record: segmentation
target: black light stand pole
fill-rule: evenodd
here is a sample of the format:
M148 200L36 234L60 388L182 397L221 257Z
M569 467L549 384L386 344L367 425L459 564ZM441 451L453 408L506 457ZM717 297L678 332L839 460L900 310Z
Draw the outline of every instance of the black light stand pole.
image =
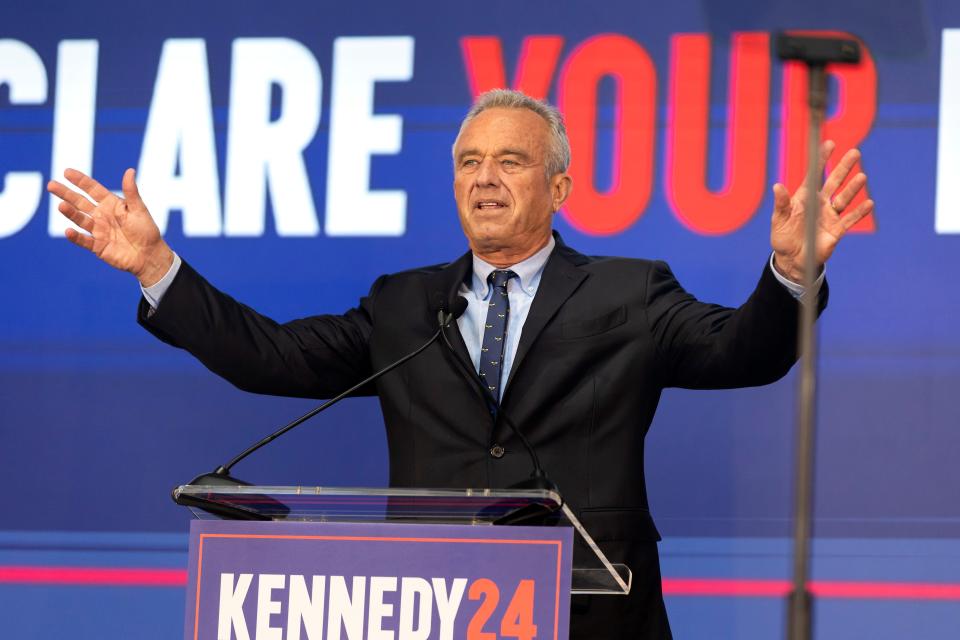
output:
M798 421L796 451L792 588L789 597L787 639L792 640L810 640L812 636L812 597L808 587L810 572L810 549L812 535L816 417L817 351L815 325L817 305L814 297L800 307L799 351L801 355L801 367L798 396ZM805 258L803 284L805 292L811 292L818 275L818 267L814 248L818 229L819 197L823 176L819 161L821 132L826 106L827 85L825 68L828 63L854 63L859 61L860 54L858 42L850 40L811 38L781 35L776 40L777 54L783 60L804 61L809 71L809 100L808 165L805 179L806 193L805 212Z
M812 597L808 589L813 509L816 420L817 349L815 328L816 306L815 301L810 300L801 305L799 347L801 362L798 395L798 424L796 438L793 554L793 580L789 599L788 640L810 640L812 636ZM808 139L808 165L805 180L806 188L804 244L807 248L804 267L804 291L812 291L817 268L814 248L819 214L819 193L823 177L819 170L819 144L826 100L826 80L825 65L809 65L809 99L810 117Z

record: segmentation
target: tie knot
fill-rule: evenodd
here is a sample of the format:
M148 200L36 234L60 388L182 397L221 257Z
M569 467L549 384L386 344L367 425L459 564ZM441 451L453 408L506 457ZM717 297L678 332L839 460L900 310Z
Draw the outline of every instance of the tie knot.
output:
M494 270L487 278L494 288L504 289L505 288L509 280L517 276L517 274L510 270Z

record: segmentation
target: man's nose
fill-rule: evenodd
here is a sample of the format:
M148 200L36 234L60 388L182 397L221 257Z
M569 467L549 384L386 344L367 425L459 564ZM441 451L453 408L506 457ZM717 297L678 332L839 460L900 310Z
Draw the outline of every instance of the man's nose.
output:
M476 174L477 186L495 186L499 185L499 167L495 159L487 157L481 161Z

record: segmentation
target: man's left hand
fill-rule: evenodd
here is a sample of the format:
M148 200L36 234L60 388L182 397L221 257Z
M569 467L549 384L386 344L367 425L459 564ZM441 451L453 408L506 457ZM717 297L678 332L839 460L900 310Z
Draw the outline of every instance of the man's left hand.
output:
M865 173L858 173L840 189L849 174L860 158L860 152L855 148L846 153L827 178L818 196L820 212L814 251L818 270L824 265L834 251L839 241L854 224L873 211L874 201L867 199L851 211L844 212L866 183ZM775 254L774 265L781 274L793 282L802 283L806 250L804 239L805 202L807 195L806 183L791 196L784 185L778 183L773 186L774 206L771 224L771 244ZM832 141L825 141L821 147L819 176L823 174L823 169L835 146Z

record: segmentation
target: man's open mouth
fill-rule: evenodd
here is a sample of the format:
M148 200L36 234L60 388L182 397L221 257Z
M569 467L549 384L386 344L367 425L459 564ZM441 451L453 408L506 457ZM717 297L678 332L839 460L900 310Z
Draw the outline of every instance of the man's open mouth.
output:
M481 200L476 203L475 208L483 210L492 210L502 208L506 206L506 204L500 201L496 200Z

